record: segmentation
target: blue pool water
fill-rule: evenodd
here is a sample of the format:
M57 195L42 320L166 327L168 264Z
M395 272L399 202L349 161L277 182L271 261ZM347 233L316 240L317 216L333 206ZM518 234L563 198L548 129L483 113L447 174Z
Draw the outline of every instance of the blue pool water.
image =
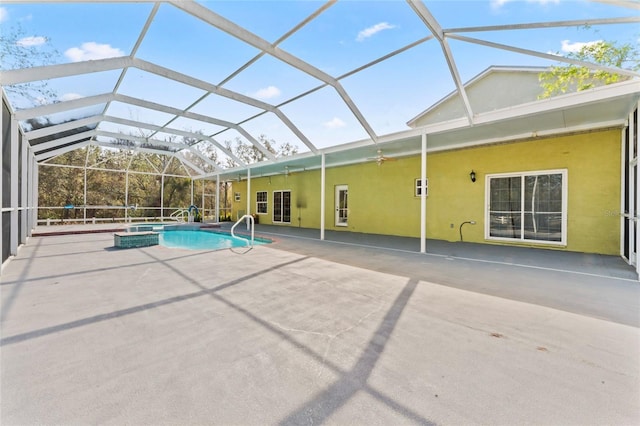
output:
M247 242L235 239L228 235L203 231L180 231L167 231L159 232L159 241L160 245L171 248L177 248L197 250L215 250L236 247L247 248ZM269 243L266 240L255 238L254 245Z

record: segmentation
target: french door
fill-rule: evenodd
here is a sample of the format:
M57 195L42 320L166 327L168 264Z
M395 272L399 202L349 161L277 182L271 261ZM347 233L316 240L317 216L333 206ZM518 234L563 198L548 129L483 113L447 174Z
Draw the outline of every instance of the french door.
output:
M274 191L273 202L273 223L290 223L291 209L291 191Z

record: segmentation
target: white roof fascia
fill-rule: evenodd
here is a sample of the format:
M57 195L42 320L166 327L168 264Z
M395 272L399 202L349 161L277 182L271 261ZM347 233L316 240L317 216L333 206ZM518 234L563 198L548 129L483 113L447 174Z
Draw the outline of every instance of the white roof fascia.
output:
M551 60L557 62L563 62L586 67L590 69L594 69L601 70L612 73L625 75L633 77L639 77L640 73L625 69L606 66L589 62L577 60L558 55L539 52L493 42L453 34L449 34L448 37L453 39L500 49Z
M621 119L619 120L607 121L583 125L543 130L509 135L493 138L489 138L444 146L434 147L428 148L428 152L438 152L494 144L506 142L520 141L525 140L550 136L576 133L600 129L624 127L626 120Z
M483 124L532 115L537 113L541 113L573 107L601 101L622 96L633 94L640 94L640 80L632 80L624 82L618 83L582 91L531 102L499 110L478 114L475 121L476 124Z
M0 84L7 85L26 83L33 81L53 79L91 73L107 71L129 67L132 63L132 58L127 56L70 63L43 66L3 71L0 72Z
M78 144L57 149L57 150L50 151L43 153L39 154L35 154L36 161L40 162L49 158L63 154L67 152L82 148L90 144L92 141L85 141Z
M52 104L45 105L27 109L16 111L15 116L17 120L25 120L47 115L90 106L107 102L113 99L114 95L110 92L105 94L95 95Z
M90 138L96 135L96 130L91 130L85 132L79 133L54 140L45 142L32 146L32 150L36 153L62 145L63 145L85 138L89 137Z
M25 133L25 137L30 140L36 139L58 133L89 125L102 121L105 117L102 115L96 115L94 116L88 117L55 125L34 130Z
M295 56L285 51L278 48L244 28L226 19L207 8L195 2L189 2L177 0L170 0L169 3L173 4L176 8L180 9L209 24L282 61L307 74L334 87L345 103L368 133L375 139L375 133L371 134L372 128L364 119L364 117L352 100L347 96L344 90L335 78Z

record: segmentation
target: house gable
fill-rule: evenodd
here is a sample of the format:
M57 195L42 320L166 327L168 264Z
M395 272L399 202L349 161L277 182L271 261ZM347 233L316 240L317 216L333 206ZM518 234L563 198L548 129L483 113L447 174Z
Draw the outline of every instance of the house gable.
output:
M539 81L539 74L547 68L541 67L501 67L495 66L489 68L465 84L465 88L472 110L474 114L487 112L537 100L539 96L543 91ZM407 124L413 128L465 117L466 113L461 99L457 92L453 92L411 120Z

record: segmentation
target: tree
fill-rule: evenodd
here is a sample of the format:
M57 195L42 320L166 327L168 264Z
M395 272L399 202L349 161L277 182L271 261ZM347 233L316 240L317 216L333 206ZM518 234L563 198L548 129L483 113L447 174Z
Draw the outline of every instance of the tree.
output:
M602 70L592 70L585 66L571 64L565 65L552 66L549 70L540 74L539 78L543 91L539 98L548 98L552 96L569 92L586 90L597 86L610 84L630 79L630 77ZM615 42L601 40L593 43L587 43L577 52L568 53L567 57L578 60L612 67L639 70L640 66L637 49L631 44L623 44L619 45Z
M33 36L27 37L23 28L19 26L0 32L0 69L5 70L22 69L53 64L59 56L59 52L52 46L49 38L41 36ZM14 97L16 101L20 101L26 107L43 103L43 101L57 99L57 94L49 86L46 81L41 81L14 85L4 87L6 92Z
M250 164L262 161L266 159L265 154L259 150L255 145L245 143L239 138L235 138L235 144L231 141L225 141L225 147L232 152L242 161L247 164ZM288 142L283 142L279 146L277 142L263 134L258 137L258 142L262 144L266 149L277 157L282 157L294 155L298 152L298 148L294 145ZM237 165L230 160L228 166L232 167Z

